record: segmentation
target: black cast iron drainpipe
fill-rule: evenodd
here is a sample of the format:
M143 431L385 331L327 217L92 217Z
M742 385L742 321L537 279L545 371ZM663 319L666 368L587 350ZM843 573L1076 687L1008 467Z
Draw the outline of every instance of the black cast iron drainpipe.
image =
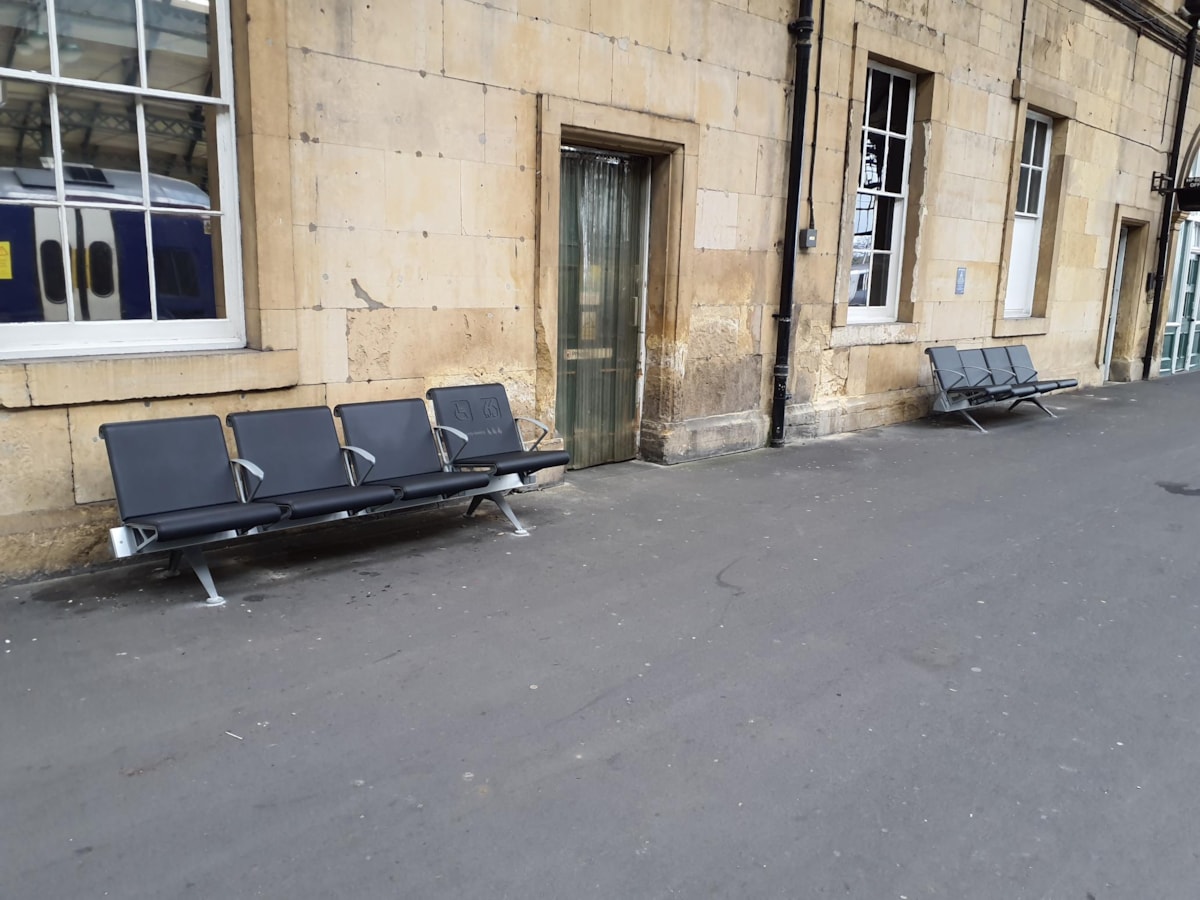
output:
M788 32L796 38L796 54L791 137L779 306L774 316L777 324L777 339L769 446L777 448L784 446L784 437L790 365L795 266L796 260L804 129L807 112L808 78L813 28L813 0L800 0L798 19L788 25Z
M1148 379L1158 358L1155 349L1161 317L1164 286L1174 210L1174 190L1178 185L1178 169L1189 94L1198 42L1198 31L1200 27L1200 0L1186 0L1179 12L1188 18L1189 24L1178 104L1168 162L1167 175L1171 180L1169 189L1165 191L1158 240L1152 307L1143 365L1142 380Z

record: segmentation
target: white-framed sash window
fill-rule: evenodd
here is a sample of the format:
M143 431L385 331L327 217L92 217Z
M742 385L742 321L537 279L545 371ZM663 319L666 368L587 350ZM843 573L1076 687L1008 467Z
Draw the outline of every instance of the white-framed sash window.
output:
M868 69L866 98L861 135L861 160L853 223L854 228L847 321L851 323L895 322L897 315L901 267L903 263L904 228L908 195L915 99L915 77L910 73L871 63Z
M1014 218L1004 312L1005 318L1026 318L1032 315L1044 211L1051 139L1053 126L1051 118L1029 111L1025 124Z
M0 185L0 359L29 359L75 355L233 348L245 346L234 134L232 53L228 0L0 0Z

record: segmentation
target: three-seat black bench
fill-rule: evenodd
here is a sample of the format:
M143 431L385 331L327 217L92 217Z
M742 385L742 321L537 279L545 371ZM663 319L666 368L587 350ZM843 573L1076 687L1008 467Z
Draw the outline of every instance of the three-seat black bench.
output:
M970 410L1010 400L1009 412L1025 401L1034 404L1050 417L1056 417L1039 399L1039 395L1078 386L1077 380L1072 378L1049 380L1040 379L1027 348L1023 345L959 350L951 346L926 348L930 360L937 392L933 406L934 413L956 412L982 432L987 432L971 414Z

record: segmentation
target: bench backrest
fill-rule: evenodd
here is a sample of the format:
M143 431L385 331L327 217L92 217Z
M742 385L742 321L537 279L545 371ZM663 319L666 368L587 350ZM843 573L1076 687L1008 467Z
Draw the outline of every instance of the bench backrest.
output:
M994 382L982 349L959 350L959 355L968 387L979 387L992 386Z
M953 347L930 347L925 350L931 361L935 376L943 390L953 390L967 387L966 377L961 362L958 350Z
M463 457L478 458L500 453L520 452L524 450L524 444L511 411L504 386L497 383L457 386L430 389L427 394L432 403L438 424L455 428L467 434L470 442Z
M1025 345L1014 345L1007 348L1010 360L1010 366L1015 372L1020 382L1033 382L1037 380L1037 371L1033 364L1029 351Z
M1006 347L990 347L983 350L987 366L991 372L994 383L1000 385L1015 384L1019 380L1013 370Z
M99 431L105 443L120 513L124 521L144 516L231 503L239 500L230 466L224 434L219 418L214 415L197 416L102 424Z
M332 414L326 406L232 413L226 419L233 431L240 456L254 463L264 470L265 476L256 495L258 499L319 489L348 486L349 482Z
M367 476L367 482L383 482L412 475L431 473L442 470L442 460L437 447L424 401L417 399L400 399L386 401L340 404L333 411L341 420L347 444L358 447L372 454L376 459ZM358 459L352 455L351 460L358 471L360 467Z

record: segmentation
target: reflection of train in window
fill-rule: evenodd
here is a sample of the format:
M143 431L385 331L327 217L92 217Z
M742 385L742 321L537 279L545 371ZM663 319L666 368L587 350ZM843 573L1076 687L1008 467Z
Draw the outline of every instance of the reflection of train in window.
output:
M67 321L67 299L74 300L76 320L150 319L151 307L144 215L140 209L66 208L71 271L68 277L64 271L58 208L33 204L54 200L53 172L42 169L0 167L0 200L29 201L31 205L0 204L0 245L6 244L12 268L0 282L0 322ZM150 225L158 319L209 319L217 317L209 218L202 214L210 208L208 195L191 183L154 174L149 177L150 204L181 213L152 213ZM141 204L142 178L137 173L68 164L64 169L68 203Z

